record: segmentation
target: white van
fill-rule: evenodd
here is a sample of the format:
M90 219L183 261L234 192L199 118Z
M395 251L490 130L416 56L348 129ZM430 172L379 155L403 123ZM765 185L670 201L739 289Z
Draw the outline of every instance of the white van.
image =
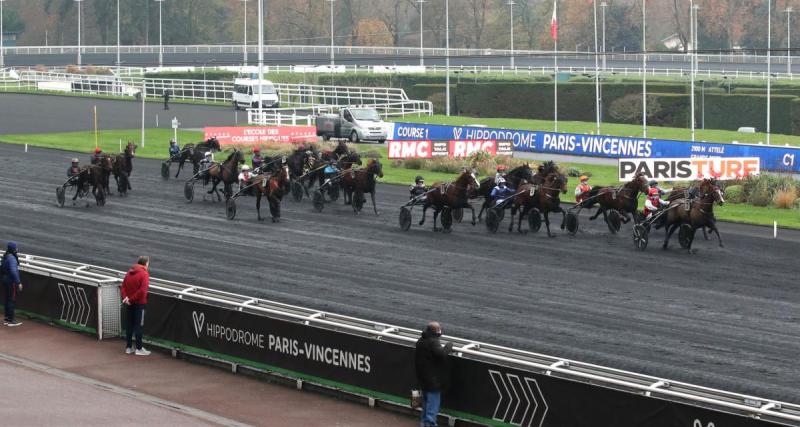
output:
M275 108L279 107L279 95L276 90L274 85L270 80L246 79L234 79L234 89L232 93L232 102L235 109L246 108L258 108L260 103L262 108ZM258 92L261 87L261 93Z

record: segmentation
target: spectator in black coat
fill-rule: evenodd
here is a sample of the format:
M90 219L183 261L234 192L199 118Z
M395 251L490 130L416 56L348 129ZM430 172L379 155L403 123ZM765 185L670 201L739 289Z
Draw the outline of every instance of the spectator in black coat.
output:
M447 374L447 355L452 352L452 342L442 346L440 339L443 330L438 322L430 322L417 342L415 352L415 365L417 380L423 395L423 401L420 426L425 427L437 426L437 417L441 402L441 393L445 386Z

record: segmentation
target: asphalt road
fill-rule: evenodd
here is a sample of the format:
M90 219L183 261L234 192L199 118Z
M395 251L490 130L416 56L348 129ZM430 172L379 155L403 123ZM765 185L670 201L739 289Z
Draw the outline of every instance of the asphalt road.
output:
M164 53L164 66L190 66L241 65L243 57L241 53ZM419 65L418 55L359 55L337 54L334 62L339 65ZM6 66L66 65L78 63L76 54L16 54L8 51L5 58ZM265 55L265 65L326 65L330 63L329 53L315 53L294 54L283 53L269 53ZM700 62L697 67L701 72L705 70L734 72L766 72L766 63L760 64L734 62ZM451 66L502 66L509 65L511 59L503 56L487 55L488 56L451 57ZM552 55L541 55L519 55L514 58L517 67L551 68L555 62ZM158 66L158 54L121 54L121 61L124 66ZM677 57L675 61L657 60L654 58L648 61L648 69L674 69L689 70L691 66L688 57L684 62ZM82 64L113 66L116 62L116 54L83 53ZM594 59L575 59L561 58L558 66L564 69L568 67L594 69ZM607 67L636 70L641 68L641 61L637 60L607 59ZM445 57L430 57L425 59L425 65L445 66ZM786 65L778 63L776 58L772 72L786 72ZM255 64L256 55L252 52L248 58L251 65ZM793 72L800 72L800 64L792 65Z
M141 102L62 96L54 96L2 93L0 97L0 134L38 133L76 131L88 131L93 129L93 106L97 106L98 116L98 127L105 130L118 129L137 129L141 127L142 115ZM162 103L149 103L145 104L145 127L156 128L157 122L159 127L169 129L171 118L178 117L182 128L202 128L206 126L224 126L247 122L246 111L236 111L231 107L170 103L170 110L164 111ZM31 120L34 116L42 119Z
M321 214L313 211L309 200L283 202L284 218L281 224L257 223L253 198L239 199L237 219L226 220L222 203L201 201L201 187L193 204L183 200L183 180L161 181L159 161L136 159L132 179L133 191L128 198L111 197L105 207L56 206L55 188L65 180L64 171L74 153L33 148L26 154L20 146L0 145L0 240L17 240L23 252L125 269L141 254L152 255L154 276L411 327L420 327L431 318L441 321L448 334L734 391L799 403L800 373L796 362L800 349L800 294L797 290L797 252L800 247L800 232L782 230L775 240L770 228L721 224L725 248L699 239L697 254L689 255L676 247L663 252L656 242L645 252L635 251L627 225L620 235L609 235L604 225L581 218L581 232L574 238L555 228L558 237L550 239L544 234L489 234L482 225L457 224L452 234L432 233L429 222L403 233L396 224L399 207L408 199L405 187L379 185L377 217L368 205L360 216L341 204L328 205ZM655 231L654 241L664 234Z

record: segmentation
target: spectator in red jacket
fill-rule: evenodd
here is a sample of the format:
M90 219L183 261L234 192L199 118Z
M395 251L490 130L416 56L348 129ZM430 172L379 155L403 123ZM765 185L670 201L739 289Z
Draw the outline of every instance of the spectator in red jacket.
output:
M141 356L146 356L151 353L142 347L142 334L147 297L149 286L149 257L141 255L138 259L137 264L133 265L127 273L122 283L121 289L122 303L127 306L126 350L126 354L133 354ZM135 333L136 347L133 347L133 339Z

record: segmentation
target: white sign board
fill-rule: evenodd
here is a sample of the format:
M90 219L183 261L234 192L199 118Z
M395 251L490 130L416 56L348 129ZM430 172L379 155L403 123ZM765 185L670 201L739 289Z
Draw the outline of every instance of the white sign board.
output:
M691 181L713 177L720 180L740 179L752 175L758 175L760 171L760 159L756 157L715 157L701 158L619 158L619 181L630 181L636 174L641 173L648 179L672 181Z

